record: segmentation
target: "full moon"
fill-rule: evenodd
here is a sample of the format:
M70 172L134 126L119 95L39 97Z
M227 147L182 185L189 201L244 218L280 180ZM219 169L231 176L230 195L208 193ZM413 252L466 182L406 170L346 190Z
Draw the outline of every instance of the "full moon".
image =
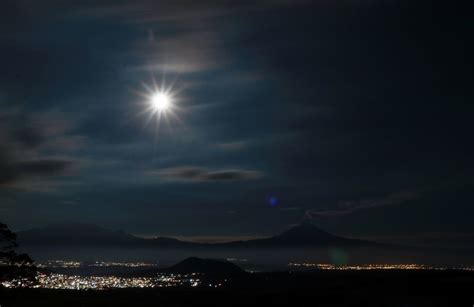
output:
M147 114L146 124L153 120L157 125L157 130L160 125L160 122L164 121L168 123L175 119L179 121L177 114L180 110L180 99L177 94L178 92L173 90L173 86L165 83L164 78L159 86L153 77L151 86L145 83L141 83L145 90L135 92L143 98L139 102L143 107L142 111L138 114Z
M154 110L162 112L162 111L166 111L171 105L171 100L170 96L165 93L161 92L157 92L157 93L152 94L150 103Z

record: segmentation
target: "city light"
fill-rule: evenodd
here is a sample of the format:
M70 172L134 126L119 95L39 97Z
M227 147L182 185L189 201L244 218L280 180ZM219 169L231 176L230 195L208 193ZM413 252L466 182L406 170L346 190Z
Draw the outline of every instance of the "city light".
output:
M198 274L159 274L155 277L137 277L131 278L112 276L81 276L57 274L47 274L39 273L36 277L35 282L24 279L15 279L8 281L4 281L0 284L6 288L32 288L55 289L82 290L101 290L123 288L152 288L175 287L197 287L201 285L201 280Z
M298 268L309 268L321 270L356 270L354 271L363 270L456 270L473 271L474 269L473 267L450 267L434 266L418 264L370 264L348 265L323 264L319 263L310 263L304 262L302 263L289 263L288 266Z

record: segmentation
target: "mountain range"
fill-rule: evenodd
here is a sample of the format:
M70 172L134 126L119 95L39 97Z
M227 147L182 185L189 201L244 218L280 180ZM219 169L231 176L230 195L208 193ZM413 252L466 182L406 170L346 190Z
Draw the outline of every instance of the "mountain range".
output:
M213 248L279 248L298 247L359 246L368 246L377 245L377 243L346 238L331 234L322 230L310 223L303 223L293 227L277 235L267 238L221 243L199 243L179 240L174 238L164 237L151 238L149 239L140 237L121 231L114 231L92 224L84 224L74 223L72 224L60 224L50 225L43 228L39 228L18 232L18 241L21 246L94 246L156 248L198 248L202 249Z
M297 261L302 262L309 260L324 263L409 263L472 264L472 252L390 244L348 238L329 233L308 222L304 222L273 236L265 238L218 243L201 243L186 241L168 237L145 238L136 236L123 231L110 230L93 224L59 224L18 232L17 240L22 251L32 255L34 259L82 259L88 261L110 259L128 260L139 259L159 259L161 265L169 265L181 259L191 256L225 259L236 258L246 269L266 270L262 265L285 267L290 262ZM252 264L258 264L259 267L252 268Z

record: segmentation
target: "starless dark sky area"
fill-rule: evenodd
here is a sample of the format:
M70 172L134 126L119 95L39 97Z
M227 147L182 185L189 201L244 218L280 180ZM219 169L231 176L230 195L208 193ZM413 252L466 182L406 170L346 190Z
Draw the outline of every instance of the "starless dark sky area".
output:
M274 1L122 1L2 0L0 6L0 219L16 230L56 223L87 222L140 234L161 234L187 236L214 236L270 234L307 219L328 230L349 235L413 235L421 233L474 233L473 158L473 76L472 13L462 2L401 0L319 1L282 0ZM136 93L154 78L174 84L178 120L170 117L168 122L146 124L142 97Z

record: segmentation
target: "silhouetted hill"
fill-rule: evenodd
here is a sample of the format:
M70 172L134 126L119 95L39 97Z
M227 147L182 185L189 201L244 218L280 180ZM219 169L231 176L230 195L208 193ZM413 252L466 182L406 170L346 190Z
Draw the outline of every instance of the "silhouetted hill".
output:
M243 269L236 265L230 262L225 260L209 259L205 259L194 257L190 257L164 270L169 273L186 274L195 273L199 273L209 275L218 275L222 276L227 275L241 275L246 273Z

